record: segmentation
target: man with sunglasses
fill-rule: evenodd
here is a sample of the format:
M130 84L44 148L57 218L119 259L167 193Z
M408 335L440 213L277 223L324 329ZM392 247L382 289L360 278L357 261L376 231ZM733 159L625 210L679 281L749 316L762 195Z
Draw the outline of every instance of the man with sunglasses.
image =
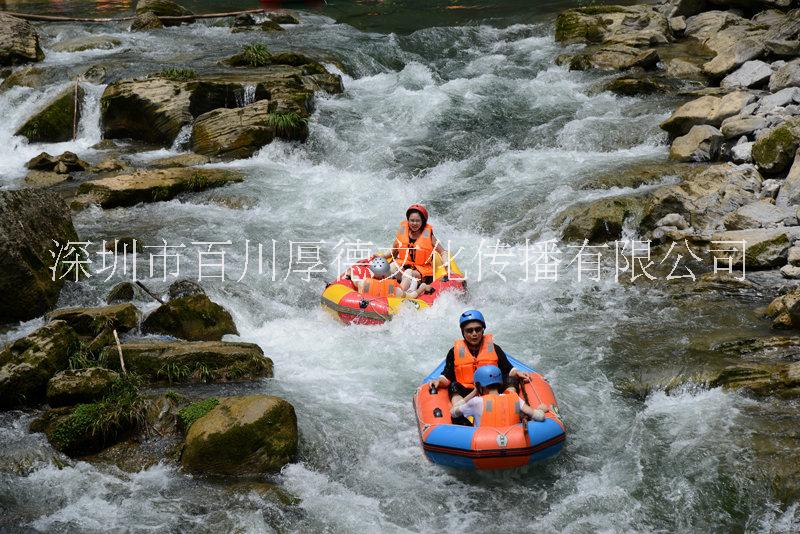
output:
M493 335L485 334L486 322L481 312L477 310L468 310L461 314L459 323L463 339L456 340L446 357L445 366L441 375L429 383L435 387L448 387L453 408L462 405L465 399L474 389L474 371L480 367L487 365L492 365L500 368L506 383L511 377L519 380L526 378L527 373L518 370L512 366L503 350L493 342Z

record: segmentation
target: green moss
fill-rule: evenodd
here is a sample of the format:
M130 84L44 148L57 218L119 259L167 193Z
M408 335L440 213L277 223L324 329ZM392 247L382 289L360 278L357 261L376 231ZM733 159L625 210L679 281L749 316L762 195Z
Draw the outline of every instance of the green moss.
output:
M165 397L170 400L177 403L182 402L186 397L173 390L169 390L165 393Z
M188 68L173 68L165 68L157 74L160 77L174 81L186 81L195 79L197 75L195 70Z
M58 422L49 437L56 448L69 454L84 454L99 450L127 431L142 424L144 417L144 401L139 395L141 380L137 375L129 374L117 379L111 386L107 395L99 402L88 404L79 404L72 413Z
M204 416L219 404L219 400L213 397L193 403L179 411L178 416L179 422L185 433L187 431L195 421Z
M192 191L201 191L207 188L209 183L208 177L200 171L194 171L186 183L187 188Z
M60 450L69 451L89 436L93 435L95 422L99 419L102 408L99 403L94 403L90 404L79 404L72 413L58 425L51 437L54 446Z
M798 147L798 138L793 130L790 126L785 125L777 128L770 133L762 137L755 142L752 152L753 158L756 163L763 170L771 172L780 172L786 169L794 156L794 154Z

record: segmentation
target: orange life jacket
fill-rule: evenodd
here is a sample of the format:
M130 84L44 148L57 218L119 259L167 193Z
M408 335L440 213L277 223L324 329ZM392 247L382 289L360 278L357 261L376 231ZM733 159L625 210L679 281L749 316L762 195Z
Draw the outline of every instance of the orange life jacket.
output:
M474 371L479 367L486 365L498 365L498 360L493 341L493 336L490 334L484 334L479 353L477 356L473 356L463 339L459 339L454 342L454 368L456 381L468 388L474 388Z
M512 391L507 391L500 394L494 392L483 396L483 413L480 419L479 426L507 427L521 423L521 418L519 400L518 395Z
M379 279L372 278L364 280L362 293L374 297L379 297L396 296L396 290L400 287L397 281L393 278Z
M428 224L423 228L419 236L412 245L410 241L408 224L407 220L402 220L394 245L398 252L397 261L401 267L410 265L420 272L421 276L425 277L433 275L433 257L434 251L432 227Z

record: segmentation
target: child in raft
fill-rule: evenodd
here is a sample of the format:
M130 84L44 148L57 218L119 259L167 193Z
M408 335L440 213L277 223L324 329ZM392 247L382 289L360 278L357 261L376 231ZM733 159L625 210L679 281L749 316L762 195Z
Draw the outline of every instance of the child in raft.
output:
M377 256L370 261L370 267L373 277L354 280L358 293L377 298L391 296L400 298L404 297L415 298L424 293L432 293L435 289L425 283L417 285L415 280L407 276L402 276L402 271L398 269L392 274L392 266L383 256ZM353 280L354 276L352 268L347 271L345 278Z
M475 428L483 425L502 428L515 425L522 422L521 414L525 414L533 420L539 422L544 421L546 412L550 408L544 403L534 410L521 399L513 388L509 388L502 392L503 380L501 371L497 366L487 365L477 369L474 374L474 381L476 388L464 399L465 403L451 407L451 416L455 419L461 417L473 417Z

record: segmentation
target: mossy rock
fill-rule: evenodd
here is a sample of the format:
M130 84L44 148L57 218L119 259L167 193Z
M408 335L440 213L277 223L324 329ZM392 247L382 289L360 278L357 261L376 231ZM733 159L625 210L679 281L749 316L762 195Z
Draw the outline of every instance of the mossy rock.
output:
M196 382L221 382L247 380L273 376L273 363L269 358L265 357L260 347L253 343L221 342L151 341L124 342L121 346L126 368L153 383L163 383L176 384ZM107 346L101 352L100 359L107 362L109 367L118 371L120 367L116 346Z
M221 306L213 302L205 295L191 295L171 300L154 311L145 319L142 325L143 332L147 333L164 334L192 341L220 341L225 334L239 334L230 313Z
M569 208L559 216L557 224L567 223L563 231L563 240L583 242L586 238L590 244L601 244L620 239L622 235L623 225L626 219L638 211L639 201L634 197L610 197L579 205Z
M262 31L284 31L284 29L277 23L271 20L267 20L260 24L259 26Z
M296 415L293 406L284 399L265 395L221 398L220 403L207 414L195 421L187 433L185 446L181 459L184 468L193 473L212 475L250 477L258 477L278 471L281 467L295 458L298 444L298 435Z
M70 357L79 345L77 335L64 321L54 321L44 326L27 336L16 340L0 351L0 410L26 404L35 404L45 399L48 382L56 373L68 367Z
M609 82L605 87L606 90L622 96L632 96L647 95L657 93L666 92L667 86L651 79L646 78L628 77L622 77Z
M755 141L752 151L753 160L761 171L767 173L779 173L786 170L792 162L796 151L800 143L800 121L788 121L783 125L778 127Z
M110 304L128 302L134 299L135 295L135 288L133 284L129 282L120 282L111 289L107 297L106 302Z
M116 329L120 332L126 332L137 327L138 323L138 310L133 304L127 303L106 306L81 308L79 307L58 309L47 315L50 320L63 320L73 328L79 335L90 336L94 337L107 327Z
M19 128L15 135L25 136L31 143L49 143L70 141L73 137L73 124L80 121L83 100L85 94L83 89L79 85L77 99L78 105L77 116L75 110L75 88L71 86L65 90L42 110L35 115Z
M71 406L82 403L91 403L103 397L108 391L110 387L119 377L116 372L98 367L76 370L66 370L57 374L48 382L47 393L47 400L51 407Z
M268 16L269 20L279 24L298 24L300 23L299 19L292 15L287 13L269 13Z
M577 43L598 43L602 41L604 33L601 25L596 21L589 17L584 16L577 10L567 10L558 15L555 25L555 37L556 41L564 44Z

